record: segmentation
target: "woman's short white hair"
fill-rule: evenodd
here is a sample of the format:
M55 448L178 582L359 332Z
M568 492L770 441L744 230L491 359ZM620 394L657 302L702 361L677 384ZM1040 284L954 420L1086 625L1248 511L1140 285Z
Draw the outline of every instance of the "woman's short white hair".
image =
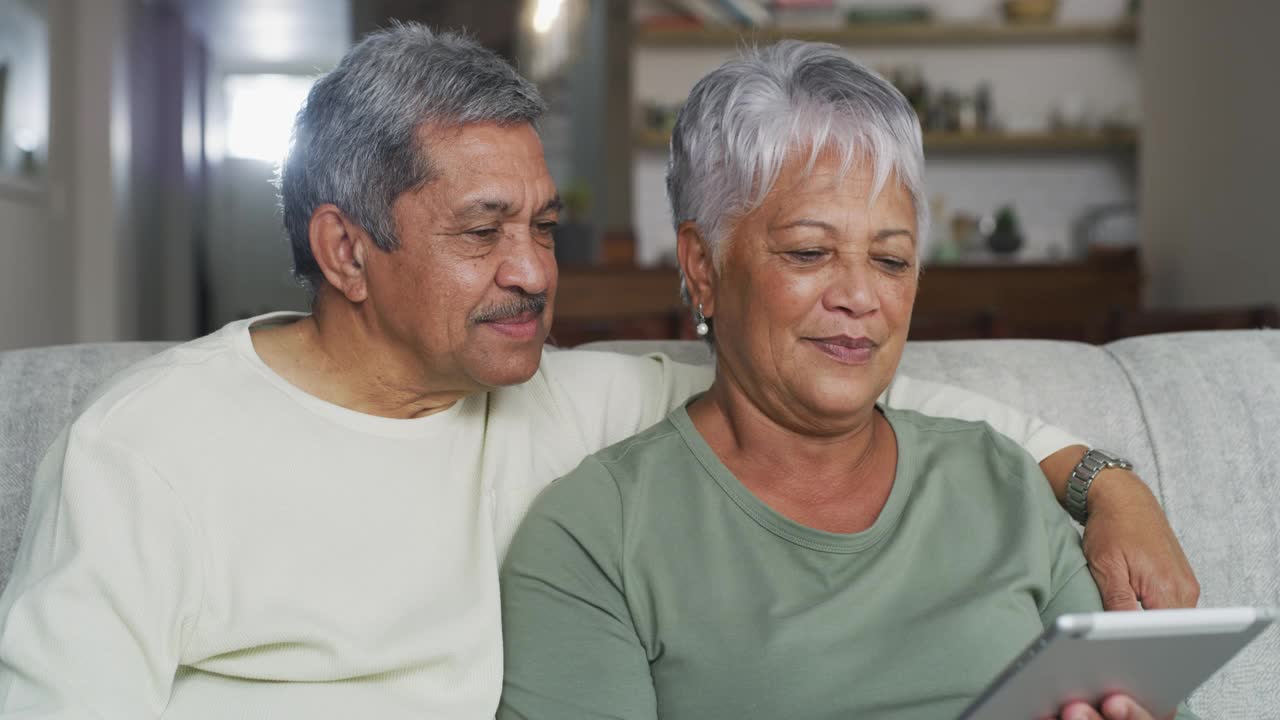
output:
M917 249L928 232L928 204L925 197L922 139L918 117L905 97L889 82L862 65L844 56L835 45L787 40L762 48L750 48L701 79L678 114L671 141L666 184L676 229L685 221L694 221L717 264L722 256L724 242L737 220L759 206L771 190L789 153L807 150L811 166L823 151L839 152L845 172L862 160L873 162L873 199L892 175L906 188L913 202L917 219Z

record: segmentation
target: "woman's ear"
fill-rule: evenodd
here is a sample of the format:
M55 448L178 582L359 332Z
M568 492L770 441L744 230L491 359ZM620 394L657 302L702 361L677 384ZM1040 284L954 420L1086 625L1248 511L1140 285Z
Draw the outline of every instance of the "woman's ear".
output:
M707 317L714 316L714 291L716 279L713 259L698 227L693 221L685 221L680 224L677 230L677 257L693 307L701 305L703 314Z
M365 253L370 239L365 231L333 204L323 204L313 212L309 225L309 238L313 256L329 284L353 303L363 302L368 295Z

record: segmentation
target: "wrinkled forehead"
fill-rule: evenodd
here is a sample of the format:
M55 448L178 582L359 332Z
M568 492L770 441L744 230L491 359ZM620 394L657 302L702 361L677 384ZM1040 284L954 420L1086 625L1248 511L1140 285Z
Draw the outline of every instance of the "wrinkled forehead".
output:
M501 173L518 175L536 179L549 174L546 166L541 139L533 126L528 124L502 124L485 122L443 127L427 125L420 128L418 134L419 149L433 169L456 176L467 175L480 176L486 173Z
M514 207L544 202L556 194L555 185L546 164L540 137L530 124L502 125L494 123L478 123L446 128L423 128L419 134L432 171L427 183L446 193L450 205L470 204L488 195L495 202Z

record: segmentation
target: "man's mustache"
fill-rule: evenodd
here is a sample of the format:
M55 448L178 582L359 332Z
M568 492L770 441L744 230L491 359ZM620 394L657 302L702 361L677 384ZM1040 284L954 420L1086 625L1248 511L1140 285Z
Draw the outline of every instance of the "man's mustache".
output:
M541 315L547 304L547 293L530 294L526 293L519 293L505 302L477 312L471 319L472 324L478 324L509 319L523 314L530 313L534 315Z

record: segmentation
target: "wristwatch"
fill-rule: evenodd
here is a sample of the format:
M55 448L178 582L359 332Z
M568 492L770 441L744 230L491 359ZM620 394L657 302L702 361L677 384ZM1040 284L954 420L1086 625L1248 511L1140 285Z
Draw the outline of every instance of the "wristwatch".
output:
M1081 460L1074 468L1067 482L1065 507L1071 516L1082 525L1086 522L1088 516L1087 495L1094 480L1103 469L1110 468L1133 469L1133 463L1098 449L1089 449Z

